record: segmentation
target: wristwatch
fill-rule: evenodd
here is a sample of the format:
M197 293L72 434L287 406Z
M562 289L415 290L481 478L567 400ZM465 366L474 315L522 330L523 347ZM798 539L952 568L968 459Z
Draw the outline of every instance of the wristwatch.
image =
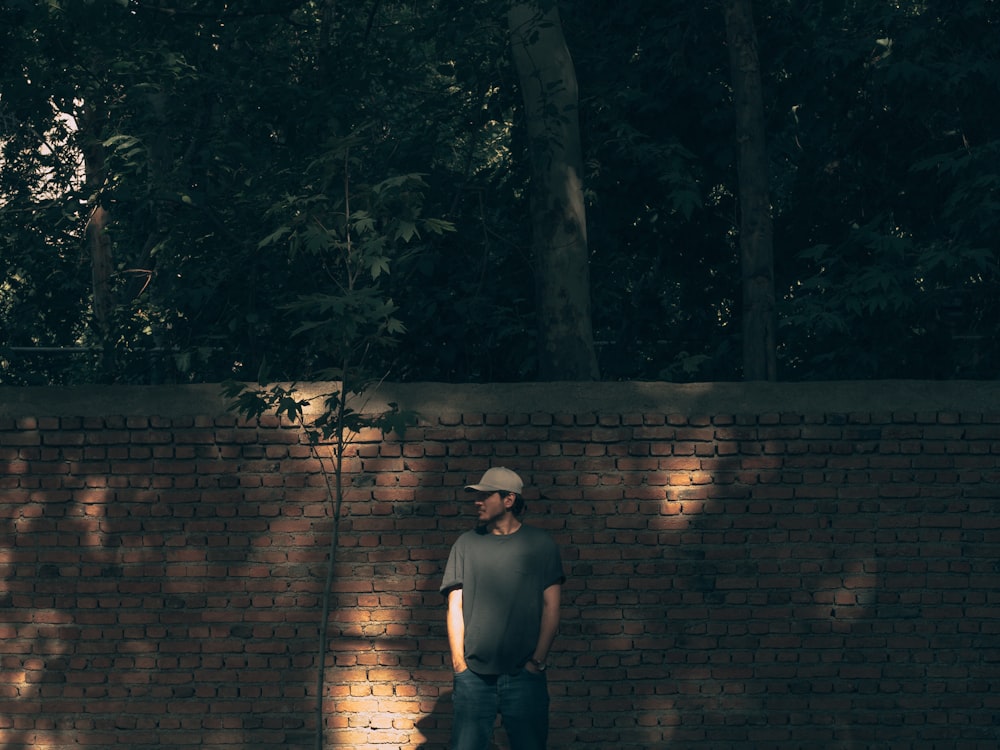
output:
M529 660L535 667L539 672L543 672L547 669L547 665L544 661L540 661L533 658Z

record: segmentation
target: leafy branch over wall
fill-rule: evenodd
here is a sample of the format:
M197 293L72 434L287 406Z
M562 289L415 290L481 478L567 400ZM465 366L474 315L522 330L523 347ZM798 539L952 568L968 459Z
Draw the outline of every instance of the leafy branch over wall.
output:
M335 140L307 169L300 194L285 196L270 212L285 221L258 245L262 252L286 253L288 262L302 265L302 274L311 274L318 280L312 291L298 296L284 306L299 324L289 335L302 341L302 353L320 363L322 380L333 383L332 390L314 398L323 399L319 416L307 416L311 402L295 384L268 383L266 367L262 367L256 385L233 381L223 384L224 395L231 403L230 409L253 421L268 413L298 427L324 475L333 526L327 560L317 651L315 748L321 750L324 743L324 696L332 586L339 542L340 520L344 496L344 456L359 434L372 429L401 435L417 418L394 403L374 412L368 408L370 392L385 375L372 372L370 354L391 350L406 330L385 287L393 265L403 255L420 251L413 245L423 234L438 234L451 230L447 222L421 217L423 183L419 175L396 175L373 184L352 182L352 174L365 170L363 137L355 135ZM332 448L332 464L328 470L318 450L322 444Z

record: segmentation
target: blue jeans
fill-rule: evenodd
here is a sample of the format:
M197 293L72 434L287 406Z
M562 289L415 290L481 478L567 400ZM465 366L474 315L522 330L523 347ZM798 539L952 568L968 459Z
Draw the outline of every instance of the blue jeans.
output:
M496 716L500 714L512 750L545 750L547 740L549 699L545 674L533 674L523 669L512 675L483 675L467 670L454 676L453 691L454 720L451 750L489 750Z

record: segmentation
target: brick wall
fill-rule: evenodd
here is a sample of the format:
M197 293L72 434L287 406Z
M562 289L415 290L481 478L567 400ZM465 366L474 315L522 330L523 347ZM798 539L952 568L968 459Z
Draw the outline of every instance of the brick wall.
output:
M528 521L550 530L562 547L567 575L563 623L550 670L553 748L990 748L1000 745L1000 387L989 383L385 386L378 397L421 411L421 422L402 439L363 435L349 457L325 696L328 747L362 750L445 748L450 724L450 685L443 603L436 590L450 544L473 520L459 488L493 463L517 468L530 483ZM293 428L270 421L248 424L227 413L215 387L0 390L0 749L76 747L312 748L319 601L332 525L322 465Z

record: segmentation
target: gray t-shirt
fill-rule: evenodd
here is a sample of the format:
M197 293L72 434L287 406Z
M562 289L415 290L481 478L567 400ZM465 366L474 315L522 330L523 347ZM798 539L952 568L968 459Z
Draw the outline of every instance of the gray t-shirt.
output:
M544 590L550 586L565 581L558 547L545 531L523 525L511 535L493 535L482 529L469 531L460 536L451 549L440 589L443 594L455 588L462 588L465 631L465 657L471 671L482 674L508 674L516 672L531 658L539 636Z

